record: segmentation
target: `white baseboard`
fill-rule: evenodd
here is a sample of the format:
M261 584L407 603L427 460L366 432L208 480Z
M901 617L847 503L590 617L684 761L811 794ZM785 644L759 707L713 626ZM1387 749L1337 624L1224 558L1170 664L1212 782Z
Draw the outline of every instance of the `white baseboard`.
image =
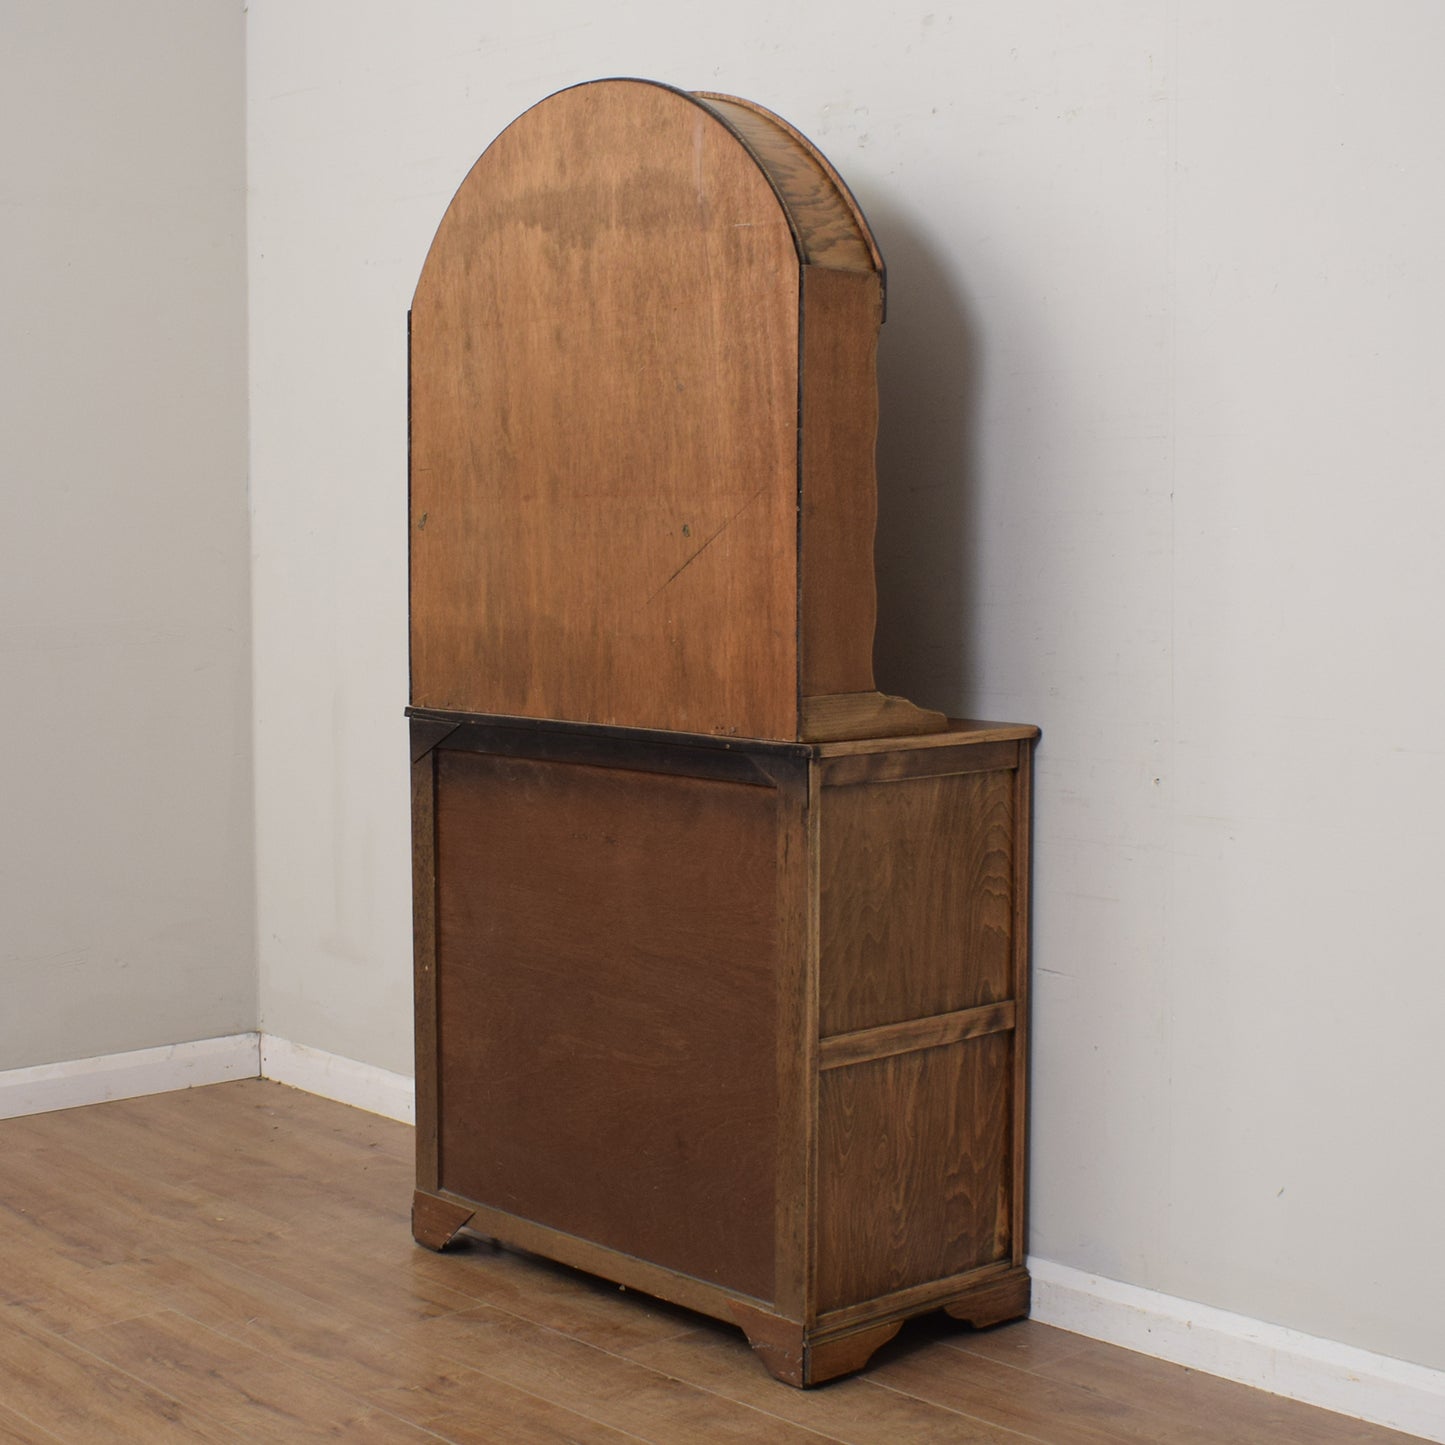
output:
M259 1034L250 1032L90 1058L34 1066L0 1072L0 1120L256 1076L259 1071Z
M1437 1442L1445 1442L1445 1373L1243 1316L1089 1274L1047 1260L1031 1258L1027 1263L1033 1280L1032 1319L1276 1394Z
M413 1078L264 1033L260 1037L260 1072L262 1077L402 1122L415 1123L415 1087Z
M21 1116L259 1076L403 1122L415 1123L414 1081L409 1077L267 1034L254 1032L0 1072L0 1119Z

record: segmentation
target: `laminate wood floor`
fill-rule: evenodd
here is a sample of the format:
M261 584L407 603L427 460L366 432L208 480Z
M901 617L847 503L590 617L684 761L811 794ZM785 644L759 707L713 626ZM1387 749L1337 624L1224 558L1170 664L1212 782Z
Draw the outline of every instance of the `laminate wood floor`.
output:
M478 1245L439 1257L413 1245L409 1233L412 1133L408 1127L256 1079L0 1123L0 1441L135 1443L206 1441L502 1442L509 1445L735 1442L919 1445L923 1442L1076 1445L1382 1444L1413 1439L1026 1321L975 1334L953 1324L915 1321L865 1374L802 1394L767 1377L738 1331L548 1263Z

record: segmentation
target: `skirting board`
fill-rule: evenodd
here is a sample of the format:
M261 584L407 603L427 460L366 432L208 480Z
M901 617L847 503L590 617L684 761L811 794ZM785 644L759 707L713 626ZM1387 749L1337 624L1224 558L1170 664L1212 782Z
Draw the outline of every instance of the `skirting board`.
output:
M1445 1442L1445 1373L1243 1316L1086 1273L1032 1256L1027 1263L1033 1281L1031 1318L1043 1323L1435 1442Z
M405 1123L415 1123L415 1087L413 1078L263 1033L260 1037L260 1075L265 1078Z
M414 1082L412 1078L263 1033L253 1032L0 1072L0 1120L247 1078L262 1077L403 1122L414 1123Z
M34 1066L0 1072L0 1119L11 1118L257 1076L260 1068L260 1036L255 1031L96 1057Z

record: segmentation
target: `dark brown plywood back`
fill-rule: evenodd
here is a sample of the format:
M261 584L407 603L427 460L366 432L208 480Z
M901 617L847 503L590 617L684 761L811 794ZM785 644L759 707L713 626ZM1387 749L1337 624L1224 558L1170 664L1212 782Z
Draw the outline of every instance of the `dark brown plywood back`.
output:
M770 787L511 757L445 751L439 756L436 814L439 1145L441 1187L482 1203L765 1300L773 1294L777 1100L778 792Z

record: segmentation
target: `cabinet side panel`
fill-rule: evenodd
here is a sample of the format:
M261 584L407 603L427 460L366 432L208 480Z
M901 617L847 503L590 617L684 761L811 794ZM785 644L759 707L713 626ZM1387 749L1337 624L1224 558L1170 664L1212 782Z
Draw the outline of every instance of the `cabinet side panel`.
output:
M771 787L524 758L448 752L439 759L437 803L437 954L441 1185L457 1195L762 1299L773 1298L777 1091L778 793Z
M924 1050L824 1072L820 1087L817 1293L820 1311L835 1309L1010 1258L1012 1227L1012 1147L1011 1132L1012 1034L998 1033L946 1047Z
M820 1029L825 1036L999 1002L1014 996L1012 948L1016 793L1013 768L827 788L823 789Z
M1017 1024L1014 1053L1014 1184L1013 1261L1022 1267L1027 1255L1027 1237L1029 1093L1029 1068L1031 1029L1030 918L1033 745L1021 746L1015 793L1016 833L1015 850L1014 940L1015 995Z
M875 461L878 408L875 360L882 309L882 289L878 275L805 268L802 319L801 543L800 598L801 690L804 696L865 693L874 688L873 649L876 618L874 555L877 508Z

